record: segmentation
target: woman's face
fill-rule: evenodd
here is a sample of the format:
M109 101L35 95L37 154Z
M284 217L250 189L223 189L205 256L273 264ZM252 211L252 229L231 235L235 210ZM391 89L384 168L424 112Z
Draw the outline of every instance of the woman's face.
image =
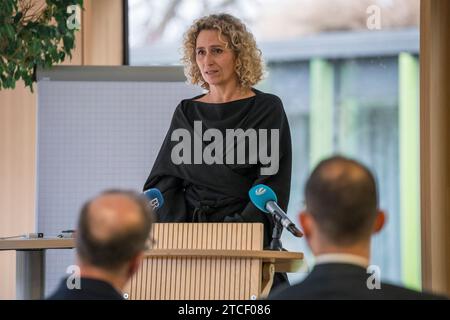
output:
M219 32L216 30L202 30L197 37L196 46L196 62L201 72L203 78L210 86L225 86L230 83L237 82L237 76L235 72L235 54L231 49L227 48L225 43L219 39Z

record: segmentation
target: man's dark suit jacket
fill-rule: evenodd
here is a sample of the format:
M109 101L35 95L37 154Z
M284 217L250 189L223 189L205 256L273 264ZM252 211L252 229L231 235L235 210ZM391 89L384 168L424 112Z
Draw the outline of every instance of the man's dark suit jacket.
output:
M309 275L300 283L277 291L270 295L268 299L279 300L324 299L399 299L403 300L408 299L444 299L444 297L419 292L381 282L381 289L368 289L367 282L369 275L363 267L346 263L327 263L315 266Z
M88 278L81 278L80 282L82 287L79 289L67 289L66 279L62 281L57 289L48 299L51 300L123 300L123 298L117 290L110 284L104 281Z

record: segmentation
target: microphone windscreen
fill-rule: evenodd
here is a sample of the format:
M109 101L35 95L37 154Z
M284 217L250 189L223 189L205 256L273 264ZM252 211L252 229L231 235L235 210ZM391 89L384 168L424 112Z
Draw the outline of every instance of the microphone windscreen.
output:
M145 191L144 190L144 194L149 201L151 206L154 208L152 209L158 209L162 207L164 203L164 199L162 193L156 188L152 188Z
M260 210L264 212L269 213L267 209L266 208L266 204L268 201L272 201L277 202L277 197L274 191L269 187L265 185L261 184L260 184L253 187L249 190L249 195L250 199L255 206Z

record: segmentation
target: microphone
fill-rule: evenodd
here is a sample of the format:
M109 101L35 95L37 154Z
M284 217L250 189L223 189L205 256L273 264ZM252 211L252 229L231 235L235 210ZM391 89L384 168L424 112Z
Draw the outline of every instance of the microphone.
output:
M149 201L151 207L156 211L163 206L164 202L164 199L162 194L159 189L155 188L151 188L143 192L146 197Z
M299 230L282 209L278 206L277 201L277 197L274 191L270 187L260 184L253 187L249 190L249 195L250 199L255 206L260 210L266 213L269 213L273 215L276 221L277 221L285 228L292 233L295 237L302 237L303 233Z

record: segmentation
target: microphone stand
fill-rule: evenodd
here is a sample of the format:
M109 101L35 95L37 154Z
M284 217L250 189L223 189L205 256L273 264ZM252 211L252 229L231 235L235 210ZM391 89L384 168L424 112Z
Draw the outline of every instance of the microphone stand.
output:
M274 226L272 236L272 240L270 244L269 250L280 251L282 251L282 245L281 240L280 240L283 229L283 227L278 216L276 214L274 217Z

